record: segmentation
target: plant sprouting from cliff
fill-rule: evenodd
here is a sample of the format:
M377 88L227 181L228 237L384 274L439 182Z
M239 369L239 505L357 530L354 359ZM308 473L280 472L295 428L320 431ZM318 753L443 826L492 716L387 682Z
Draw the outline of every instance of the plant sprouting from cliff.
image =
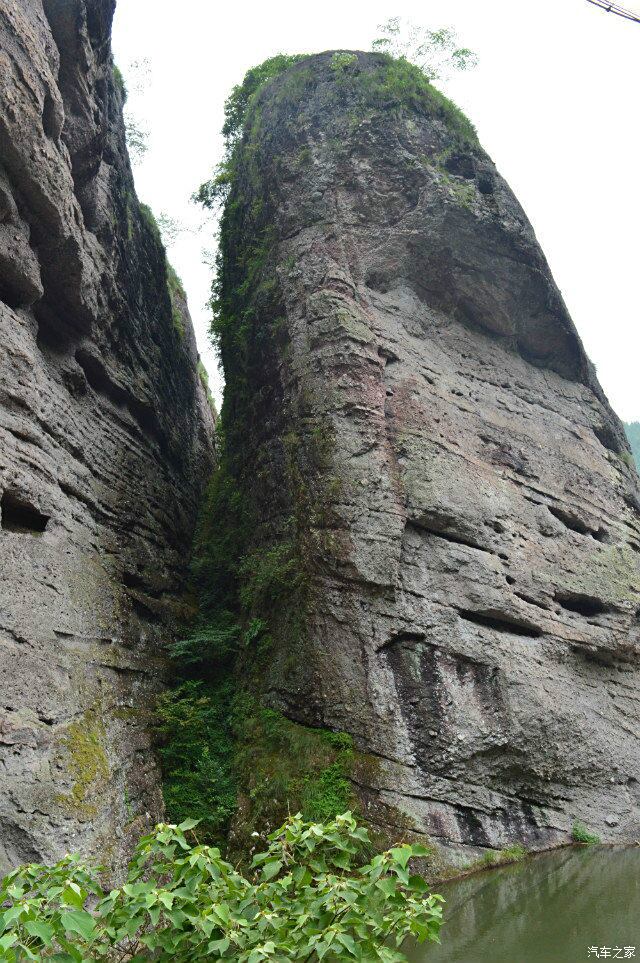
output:
M113 78L116 88L120 92L123 104L127 100L128 93L122 72L118 66L114 63L112 68Z
M340 52L336 52L333 56L331 62L331 66L335 73L340 73L357 63L358 59L356 53Z
M235 169L233 155L234 147L243 132L245 121L252 101L264 85L301 60L305 59L305 55L291 55L279 54L268 59L261 64L247 71L241 84L235 85L225 103L222 132L225 142L225 156L218 165L212 179L202 184L193 196L193 200L209 209L214 209L225 201L232 184Z
M136 118L127 108L124 112L124 117L126 141L130 159L134 166L141 162L148 150L149 131Z
M126 141L131 163L135 166L142 161L148 150L149 142L149 131L129 102L129 95L138 96L143 94L150 81L150 65L147 58L131 62L127 68L127 82L125 83L122 71L114 64L113 73L115 84L121 92Z
M291 66L303 59L306 55L291 55L279 54L266 60L261 64L247 71L241 84L235 86L225 103L225 120L222 129L222 133L228 144L233 142L241 133L249 105L254 94L268 81L278 76Z
M575 822L572 827L571 834L574 841L581 844L588 845L595 845L601 842L600 837L593 833L583 824L579 822Z
M66 857L51 867L33 864L19 868L5 878L0 887L0 958L8 963L36 960L80 962L92 960L173 963L179 961L232 960L238 963L368 960L395 963L407 960L400 948L406 939L438 942L442 918L441 897L430 893L424 880L410 872L409 860L426 855L424 847L401 844L367 861L365 854L371 845L366 832L348 812L327 823L305 823L298 813L268 837L266 850L255 855L246 877L221 857L219 849L199 844L194 831L198 821L189 819L177 825L162 825L139 841L124 884L105 892L98 881L98 873L85 867L77 857Z
M397 59L404 59L419 67L429 81L446 79L452 72L464 71L477 65L477 57L469 48L458 46L455 32L450 27L433 30L419 26L409 21L405 22L399 17L394 17L378 27L382 35L372 42L372 50L386 53Z

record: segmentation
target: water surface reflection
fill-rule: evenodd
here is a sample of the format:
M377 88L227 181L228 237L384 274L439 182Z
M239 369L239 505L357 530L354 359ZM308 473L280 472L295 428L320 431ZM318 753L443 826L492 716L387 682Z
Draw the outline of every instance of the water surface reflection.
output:
M447 900L441 946L431 944L414 949L408 954L413 963L568 963L582 963L597 957L589 948L598 947L600 959L625 959L625 948L635 947L634 954L627 950L627 959L640 959L640 847L617 849L602 847L566 849L542 855L524 862L441 885L438 889Z

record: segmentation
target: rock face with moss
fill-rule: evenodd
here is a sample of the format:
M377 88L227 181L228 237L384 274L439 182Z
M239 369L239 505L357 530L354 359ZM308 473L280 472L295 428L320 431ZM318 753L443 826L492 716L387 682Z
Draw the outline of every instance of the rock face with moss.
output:
M264 701L297 722L349 733L361 755L351 771L367 820L393 832L409 827L448 848L451 856L520 843L537 849L566 840L576 819L610 840L633 840L640 832L638 668L640 653L640 507L638 481L621 425L603 394L526 216L463 116L408 65L374 53L305 57L235 101L237 139L226 168L204 200L226 188L215 324L228 381L223 414L225 452L210 519L232 518L238 563L233 568L231 541L213 535L203 573L247 627L239 655L245 676L252 668ZM233 601L230 576L240 578L240 596Z
M213 461L213 417L197 372L198 355L181 288L170 275L158 231L136 200L126 149L122 117L123 87L112 61L109 42L113 0L19 0L3 4L0 14L0 426L0 869L27 860L51 859L78 848L112 864L162 808L158 775L145 718L162 676L162 650L181 611L185 563L202 487Z

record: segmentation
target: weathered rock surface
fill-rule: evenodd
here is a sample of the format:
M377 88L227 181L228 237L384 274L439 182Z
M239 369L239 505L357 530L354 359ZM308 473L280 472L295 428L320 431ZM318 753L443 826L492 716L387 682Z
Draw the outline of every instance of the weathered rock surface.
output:
M6 0L0 7L0 573L0 870L23 860L55 858L77 849L116 863L141 828L162 811L158 774L144 716L162 676L162 649L179 614L186 558L201 491L213 459L213 415L196 371L197 351L185 305L170 302L164 249L136 200L124 139L121 85L114 76L109 42L114 0Z
M414 828L456 852L520 842L538 848L565 840L574 820L581 820L608 841L640 837L639 785L640 525L638 482L624 434L597 381L532 229L518 202L480 146L461 147L443 115L419 104L363 107L357 90L383 63L377 55L363 55L340 72L328 54L304 60L264 88L238 189L249 211L253 190L269 203L269 234L275 246L282 317L261 316L254 337L276 320L281 353L262 377L264 426L256 426L256 483L265 506L277 504L292 438L308 450L316 437L328 438L323 479L298 464L298 482L324 505L308 518L313 600L308 640L297 654L283 649L272 670L269 699L297 721L348 731L376 763L362 767L359 788L372 823ZM274 425L290 433L283 450L273 438ZM252 189L251 164L262 179Z

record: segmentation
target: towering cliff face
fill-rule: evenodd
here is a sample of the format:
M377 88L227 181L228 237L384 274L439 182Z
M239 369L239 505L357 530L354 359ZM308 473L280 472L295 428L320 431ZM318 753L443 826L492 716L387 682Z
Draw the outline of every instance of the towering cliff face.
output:
M168 285L166 258L156 229L137 203L127 156L122 118L123 87L114 74L109 41L114 0L10 0L0 8L0 566L0 870L23 860L51 859L78 848L113 863L126 851L129 840L162 811L158 775L146 728L146 713L162 676L162 651L180 612L186 558L202 487L213 461L213 416L196 371L197 353L191 325L178 284Z
M422 832L454 851L520 842L537 848L565 840L574 820L581 820L609 840L631 840L640 834L638 663L640 652L640 525L638 481L620 423L608 405L525 215L463 118L405 67L374 54L325 55L305 59L265 86L251 103L233 161L233 185L223 223L222 315L218 323L228 379L224 426L240 485L249 493L259 523L252 540L260 547L290 538L307 581L305 632L275 631L264 696L294 720L349 732L369 759L354 774L370 822Z

